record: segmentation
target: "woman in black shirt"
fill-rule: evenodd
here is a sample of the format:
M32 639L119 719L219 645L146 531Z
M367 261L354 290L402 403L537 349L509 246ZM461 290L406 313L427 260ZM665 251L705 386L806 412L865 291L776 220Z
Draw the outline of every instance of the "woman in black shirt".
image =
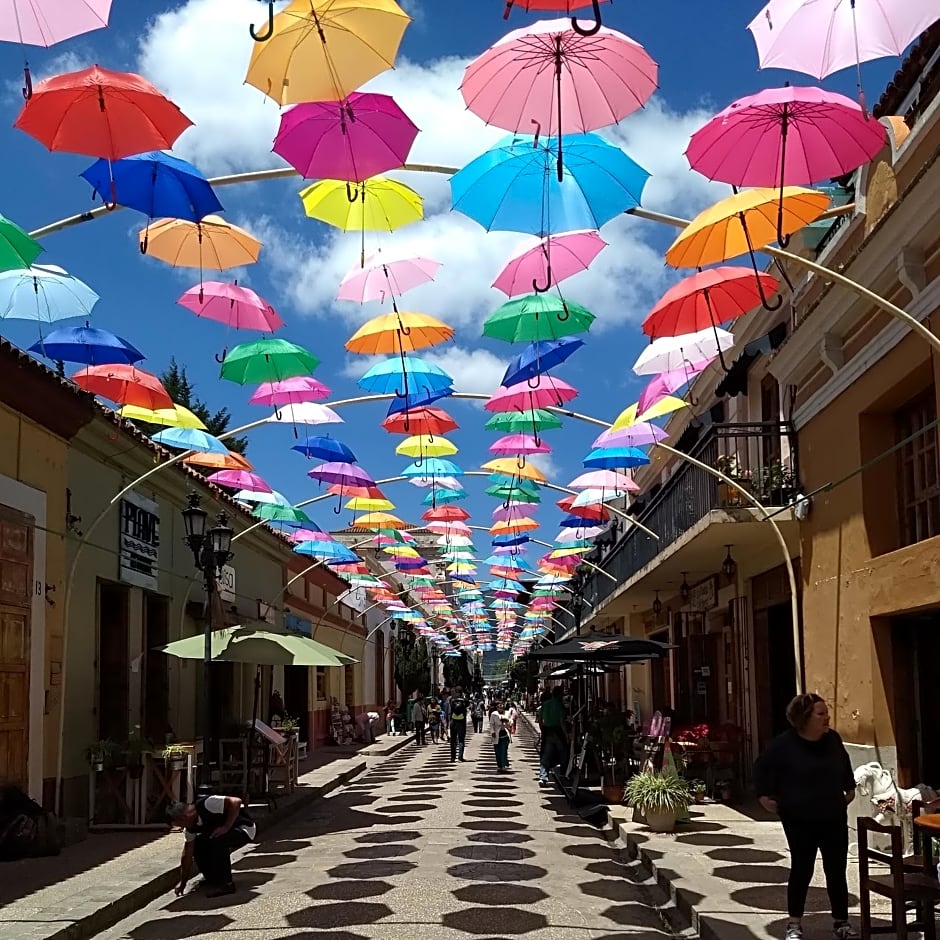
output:
M802 921L808 889L814 872L817 853L821 855L837 940L854 940L859 936L848 921L848 889L847 885L848 835L847 806L855 797L855 782L849 756L838 733L829 727L829 713L825 702L818 694L799 695L790 702L785 715L792 728L772 741L755 766L755 787L761 805L768 811L779 815L791 853L791 868L787 888L788 922L785 940L802 940Z

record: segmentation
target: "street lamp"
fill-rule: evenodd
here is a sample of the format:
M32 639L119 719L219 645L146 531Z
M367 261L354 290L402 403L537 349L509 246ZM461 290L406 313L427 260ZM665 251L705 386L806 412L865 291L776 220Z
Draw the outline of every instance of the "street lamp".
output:
M208 513L201 506L201 497L192 492L188 497L188 505L182 512L185 536L184 540L192 552L196 569L202 573L206 595L204 667L202 694L203 730L203 758L201 783L205 786L210 782L211 697L210 692L212 653L212 607L213 595L217 589L217 580L226 564L232 556L231 546L234 533L226 513L222 510L217 516L215 525L207 529Z

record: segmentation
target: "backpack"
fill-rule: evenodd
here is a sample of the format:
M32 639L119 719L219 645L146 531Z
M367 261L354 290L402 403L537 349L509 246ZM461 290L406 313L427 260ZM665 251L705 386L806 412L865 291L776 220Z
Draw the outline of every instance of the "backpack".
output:
M461 698L452 699L451 706L451 719L455 721L466 721L467 705L465 700Z

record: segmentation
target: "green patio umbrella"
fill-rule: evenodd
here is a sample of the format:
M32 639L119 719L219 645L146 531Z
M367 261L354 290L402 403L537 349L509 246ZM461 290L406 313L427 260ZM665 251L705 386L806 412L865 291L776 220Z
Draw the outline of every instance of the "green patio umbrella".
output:
M544 409L529 410L497 413L490 417L484 425L487 430L497 431L505 434L520 433L529 433L532 429L539 430L558 429L562 427L562 422L559 417Z
M271 338L238 345L232 348L225 357L221 366L221 377L243 385L282 381L289 378L308 375L320 364L318 358L302 347L282 339Z
M304 524L313 522L303 510L294 507L270 503L258 503L252 511L253 516L266 522L280 522Z
M239 625L211 632L212 660L220 662L231 662L255 665L340 666L355 664L357 660L308 637L268 624L259 623L255 625ZM205 634L198 634L155 648L161 652L183 659L203 660L205 652Z
M0 214L0 271L23 269L29 268L44 249L40 244L18 225Z
M514 343L553 340L587 331L595 319L594 315L578 304L554 295L544 294L532 294L510 300L502 305L484 321L483 336Z

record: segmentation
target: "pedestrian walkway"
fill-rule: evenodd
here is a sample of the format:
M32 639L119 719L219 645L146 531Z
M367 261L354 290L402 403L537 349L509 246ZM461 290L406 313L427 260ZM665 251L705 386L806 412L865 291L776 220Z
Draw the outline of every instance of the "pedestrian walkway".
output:
M448 743L409 746L334 795L271 831L236 862L237 895L211 901L198 889L179 899L167 896L103 934L104 940L173 940L190 937L236 940L299 940L313 936L341 940L454 940L470 936L493 938L524 936L533 940L613 940L671 935L646 887L630 880L631 871L598 831L583 823L555 791L538 787L530 734L523 732L513 742L510 773L497 774L491 739L487 733L469 734L465 763L451 763Z

